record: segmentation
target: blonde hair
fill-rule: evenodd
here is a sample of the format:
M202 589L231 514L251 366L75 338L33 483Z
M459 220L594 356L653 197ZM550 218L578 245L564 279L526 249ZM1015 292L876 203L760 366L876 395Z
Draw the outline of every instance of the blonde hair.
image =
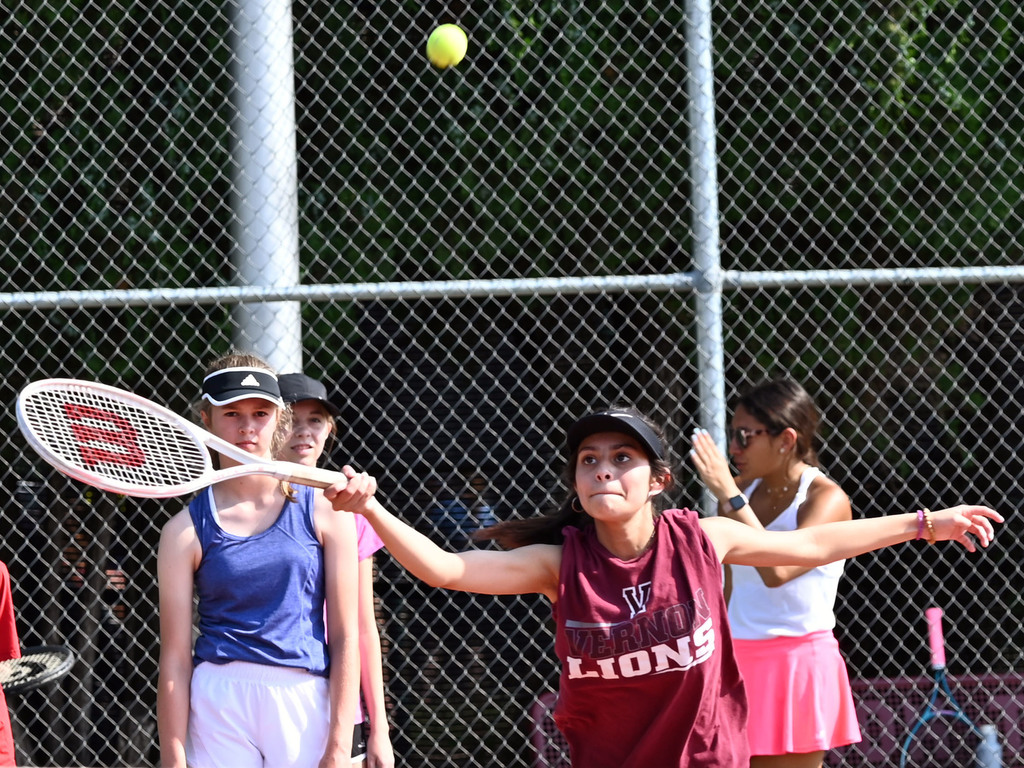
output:
M256 368L264 370L276 376L276 372L270 364L256 354L234 350L210 362L204 373L204 378L217 371L229 368ZM291 409L287 404L283 409L275 404L274 407L277 412L277 422L271 445L271 456L276 457L282 449L291 431L292 426ZM208 419L213 406L208 400L200 399L193 407L201 421L201 414L205 413Z

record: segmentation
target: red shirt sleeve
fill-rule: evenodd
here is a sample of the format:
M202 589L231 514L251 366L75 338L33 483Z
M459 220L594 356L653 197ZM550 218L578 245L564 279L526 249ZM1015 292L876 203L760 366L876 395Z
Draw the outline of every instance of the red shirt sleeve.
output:
M9 572L5 564L0 561L0 660L4 660L21 657L20 646L17 633Z

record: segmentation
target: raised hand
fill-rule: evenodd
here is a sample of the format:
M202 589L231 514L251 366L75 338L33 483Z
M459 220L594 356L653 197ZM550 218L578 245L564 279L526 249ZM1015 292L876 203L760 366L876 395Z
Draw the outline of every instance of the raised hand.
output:
M690 458L705 484L721 503L739 493L739 487L733 476L727 460L720 450L707 430L695 429L691 439L693 447L690 453Z

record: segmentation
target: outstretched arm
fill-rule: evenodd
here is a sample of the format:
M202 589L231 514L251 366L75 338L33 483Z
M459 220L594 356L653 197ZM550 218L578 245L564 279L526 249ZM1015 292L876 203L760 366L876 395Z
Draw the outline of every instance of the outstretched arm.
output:
M344 488L333 486L323 491L336 510L360 513L365 517L383 541L390 554L416 577L433 586L454 590L494 595L540 593L553 601L557 599L558 576L561 557L561 546L537 544L506 551L478 550L456 553L445 550L386 510L375 498L376 481L365 473L357 473L349 466L342 469L349 481Z
M701 521L702 528L709 537L723 563L762 566L796 565L817 566L918 538L918 514L908 513L883 517L834 522L790 531L771 531L759 530L726 518L706 518ZM986 548L994 536L992 521L1003 523L1003 517L992 509L981 506L961 505L953 508L934 511L931 515L936 541L956 541L973 553L976 541Z

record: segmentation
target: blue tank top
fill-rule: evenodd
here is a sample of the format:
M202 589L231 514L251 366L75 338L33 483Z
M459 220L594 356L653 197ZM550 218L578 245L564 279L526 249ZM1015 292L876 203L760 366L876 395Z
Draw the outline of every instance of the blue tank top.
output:
M329 666L324 619L325 580L322 548L317 538L313 518L314 488L295 486L297 502L286 501L276 521L267 530L250 537L232 535L221 528L214 517L212 489L207 488L190 503L189 512L203 552L194 578L198 598L199 632L194 651L194 662L225 663L235 661L300 668L326 678Z

